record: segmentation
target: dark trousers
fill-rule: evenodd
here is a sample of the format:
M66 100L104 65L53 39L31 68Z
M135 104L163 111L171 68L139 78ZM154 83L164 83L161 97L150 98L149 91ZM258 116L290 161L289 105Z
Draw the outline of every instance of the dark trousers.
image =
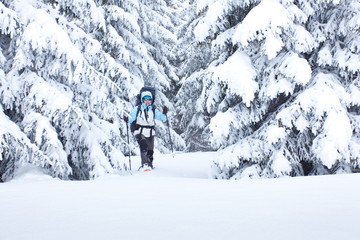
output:
M146 164L151 167L153 167L152 162L153 162L154 144L154 136L148 138L142 135L143 134L139 134L135 136L137 141L138 141L140 147L141 161L141 165L143 166Z

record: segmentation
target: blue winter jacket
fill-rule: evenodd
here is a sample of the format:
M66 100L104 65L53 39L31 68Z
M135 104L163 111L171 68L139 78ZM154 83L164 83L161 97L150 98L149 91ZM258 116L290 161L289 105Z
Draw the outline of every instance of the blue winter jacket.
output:
M166 115L161 112L156 108L155 111L155 119L161 121L161 122L165 122L167 119ZM138 110L138 106L136 106L131 112L130 114L129 123L131 123L137 119L137 117L136 115ZM152 105L146 106L146 104L144 103L142 103L140 109L140 111L144 112L146 109L147 107L148 109L148 111L152 111Z

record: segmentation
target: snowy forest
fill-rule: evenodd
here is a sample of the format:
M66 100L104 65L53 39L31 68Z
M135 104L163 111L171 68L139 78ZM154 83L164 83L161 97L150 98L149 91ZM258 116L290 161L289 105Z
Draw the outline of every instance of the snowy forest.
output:
M132 136L127 144L128 129L122 118L134 107L136 96L143 85L156 87L156 107L169 107L170 135L166 123L157 123L156 152L171 153L170 141L177 152L216 151L216 160L212 162L211 177L219 179L266 178L348 173L360 168L360 1L354 0L112 0L0 0L0 182L11 180L18 169L29 164L40 168L51 176L66 180L83 180L92 179L108 174L122 174L129 170L128 155L139 154L138 145Z

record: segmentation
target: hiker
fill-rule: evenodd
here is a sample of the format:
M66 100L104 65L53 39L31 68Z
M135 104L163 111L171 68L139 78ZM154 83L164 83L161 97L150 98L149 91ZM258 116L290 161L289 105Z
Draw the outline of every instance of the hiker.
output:
M154 138L155 134L155 119L164 122L167 120L167 115L168 109L165 105L163 108L163 111L161 112L153 106L155 91L152 87L144 87L140 92L139 98L141 99L141 103L132 110L130 114L130 120L128 116L124 116L124 121L131 124L132 131L140 147L141 161L141 166L139 170L142 169L145 171L153 169Z

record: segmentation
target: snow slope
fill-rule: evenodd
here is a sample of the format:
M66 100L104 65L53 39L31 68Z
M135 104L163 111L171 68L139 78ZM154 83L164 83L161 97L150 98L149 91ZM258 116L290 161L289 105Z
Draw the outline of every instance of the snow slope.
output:
M13 181L0 184L0 240L46 239L59 240L77 239L96 240L100 239L113 240L126 239L143 240L160 239L173 240L194 239L198 240L237 239L274 239L278 240L315 239L341 239L352 240L359 239L360 189L360 174L272 179L264 179L233 181L208 179L209 161L216 155L213 153L189 153L183 154L155 156L157 169L151 173L120 176L111 176L91 181L62 181L48 177L35 169L24 169ZM138 168L139 158L132 158L133 169Z

